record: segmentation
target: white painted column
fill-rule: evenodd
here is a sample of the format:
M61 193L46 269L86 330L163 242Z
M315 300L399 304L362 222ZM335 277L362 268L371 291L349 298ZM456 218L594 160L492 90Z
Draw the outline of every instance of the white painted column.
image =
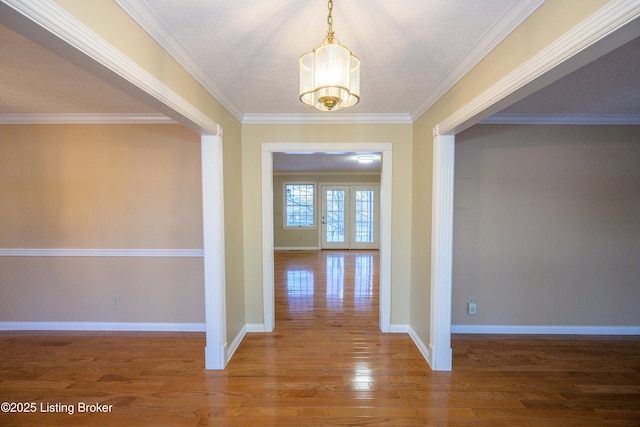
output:
M385 150L382 154L381 184L380 193L381 200L380 205L380 277L379 326L381 331L385 333L391 332L391 248L392 244L391 240L392 186L392 150Z
M218 135L214 136L206 135L201 137L202 177L203 227L205 311L206 331L205 364L206 369L223 370L226 364L226 310L225 277L224 226L224 203L222 138Z
M264 332L272 332L275 327L274 260L273 211L273 157L268 145L263 144L261 161L262 169L262 245L263 267L263 303L264 311L263 315L264 327Z
M453 224L454 169L455 157L455 135L434 135L433 180L432 209L431 271L431 299L430 338L431 366L433 370L448 371L452 370L451 329L452 268Z

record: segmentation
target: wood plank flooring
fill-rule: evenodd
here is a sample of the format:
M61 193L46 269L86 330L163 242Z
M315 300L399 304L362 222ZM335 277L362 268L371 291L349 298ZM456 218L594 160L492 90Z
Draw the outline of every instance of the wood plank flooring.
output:
M225 371L204 371L204 335L189 333L126 333L0 332L0 402L36 404L36 413L0 413L0 426L475 426L640 426L640 337L506 336L453 335L453 373L432 372L409 337L404 334L381 334L378 330L378 252L276 252L276 329L272 334L248 333ZM107 413L77 413L81 403L112 405Z

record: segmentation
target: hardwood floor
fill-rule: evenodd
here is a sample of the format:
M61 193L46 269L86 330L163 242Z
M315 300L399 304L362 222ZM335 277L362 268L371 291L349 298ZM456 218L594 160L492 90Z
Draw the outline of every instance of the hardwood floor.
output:
M378 330L377 252L326 252L276 252L276 330L270 334L247 334L225 371L205 371L203 358L204 334L182 333L86 333L0 332L0 402L36 404L36 413L0 413L0 426L433 426L640 426L640 337L558 337L453 335L452 339L454 372L432 372L409 337L404 334L381 334ZM87 413L87 409L105 409L104 413ZM107 406L83 408L81 404L98 404Z

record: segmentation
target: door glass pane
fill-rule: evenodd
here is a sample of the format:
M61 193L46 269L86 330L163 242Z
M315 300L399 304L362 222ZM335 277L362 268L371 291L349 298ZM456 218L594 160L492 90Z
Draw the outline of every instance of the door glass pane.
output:
M370 243L374 242L374 191L370 190L356 190L356 197L355 205L356 211L356 222L355 241L358 243Z
M345 199L345 190L327 190L326 195L326 215L326 241L329 243L341 243L345 242L344 228L345 214L345 207L344 203Z

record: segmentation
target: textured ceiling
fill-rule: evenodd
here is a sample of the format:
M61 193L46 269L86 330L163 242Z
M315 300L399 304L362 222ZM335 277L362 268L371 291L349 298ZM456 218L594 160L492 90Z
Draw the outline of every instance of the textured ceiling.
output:
M156 113L152 109L123 92L116 89L97 77L74 65L4 26L0 25L0 90L0 114L77 114L81 113L104 114L136 113L145 114Z
M338 117L341 113L316 113L298 102L298 57L319 43L326 33L326 2L320 0L115 0L173 54L241 121L252 115L282 116L311 113L317 118ZM356 116L397 115L414 118L431 104L495 43L539 4L539 0L443 0L390 2L382 0L334 0L334 27L337 37L362 59L362 102L345 112ZM23 114L148 114L155 112L153 108L0 24L0 115ZM501 113L516 114L640 114L640 39L636 39L508 108Z
M173 35L236 108L244 114L281 114L310 113L309 109L298 101L298 58L321 42L327 31L327 2L320 0L311 1L291 0L181 0L118 0L123 6L134 3L146 23L156 18L167 34ZM361 59L361 102L348 111L355 114L411 113L419 109L421 105L492 26L497 23L515 0L486 0L482 1L454 0L410 0L399 1L371 0L335 0L333 9L334 27L337 38Z
M508 108L501 113L518 114L572 115L583 114L617 115L640 114L640 37L631 41L544 88Z
M357 172L379 174L381 170L381 155L373 153L311 153L303 154L281 153L273 153L273 170L277 172L302 172L306 173L323 172ZM358 162L357 157L362 154L372 154L375 158L373 162L365 164Z

